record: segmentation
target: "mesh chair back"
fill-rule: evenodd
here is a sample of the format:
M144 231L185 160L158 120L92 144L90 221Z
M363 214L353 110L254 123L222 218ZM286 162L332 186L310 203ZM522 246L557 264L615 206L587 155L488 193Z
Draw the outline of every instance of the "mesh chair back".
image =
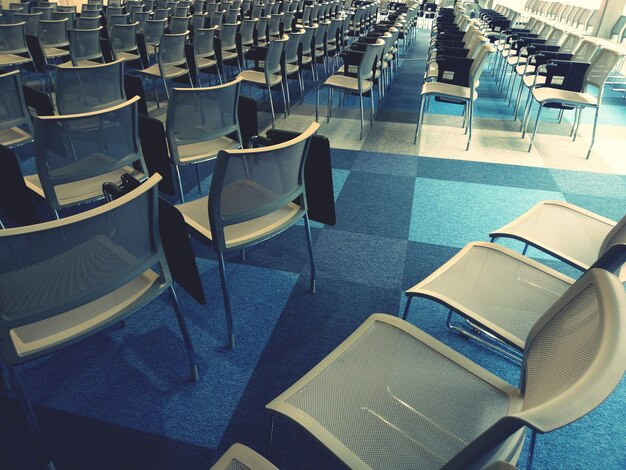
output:
M24 95L22 89L21 73L18 69L11 72L0 74L0 130L23 126L27 128L29 134L33 134L31 118L26 105Z
M129 17L130 15L126 13L127 14L109 14L107 17L107 28L110 33L111 31L114 26L119 24L124 25L129 23Z
M368 45L358 66L357 75L359 90L361 90L365 81L372 77L374 68L376 65L377 59L382 52L385 43L383 39L377 39L376 42Z
M565 38L559 49L559 52L566 53L573 53L578 47L583 38L579 35L574 33L568 33Z
M59 20L66 19L67 21L65 24L67 30L73 29L75 22L76 16L75 12L64 12L56 11L52 13L51 20Z
M13 24L0 24L0 53L11 54L19 54L28 52L28 48L25 39L25 23L23 22Z
M523 394L522 416L526 410L530 414L539 407L543 408L541 419L541 433L558 428L583 416L602 402L619 382L624 372L626 361L626 344L624 314L626 310L626 301L623 287L616 277L604 270L592 269L583 275L534 325L527 337L520 383Z
M53 6L37 6L31 8L31 13L41 13L41 15L40 19L43 20L50 20L52 17Z
M171 156L177 164L182 164L179 153L179 146L193 144L213 140L237 132L237 139L241 140L237 112L242 79L238 78L226 84L204 88L175 88L171 89L166 121L166 129Z
M99 18L101 17L101 13L99 10L87 11L83 10L80 15L81 18Z
M204 12L205 8L206 1L204 0L195 0L194 3L194 10L196 14L201 14L199 13Z
M267 40L267 30L268 22L270 17L268 16L261 16L258 20L256 28L257 34L257 40L260 42L266 42Z
M297 31L293 31L289 36L284 48L285 54L285 63L292 64L298 61L298 51L300 43L305 34L305 30L302 29Z
M173 16L180 17L185 17L189 16L190 11L190 7L188 6L182 6L178 5L173 11Z
M261 217L289 204L299 197L302 211L306 211L304 176L304 165L310 139L319 126L314 122L303 134L287 142L263 148L235 150L223 150L219 152L212 179L209 197L209 216L214 246L217 251L226 251L225 230L231 225Z
M59 20L41 20L39 23L39 41L42 46L46 46L61 47L69 45L67 33L67 19L63 19Z
M144 31L145 25L149 18L150 14L150 12L143 11L141 12L135 12L131 14L131 20L133 23L137 22L137 31L138 33L142 33Z
M257 18L256 19L260 18L262 13L263 5L259 4L260 3L255 3L252 8L251 17L253 19Z
M170 12L169 8L158 8L154 10L153 19L156 20L167 20L169 16L169 12Z
M301 40L302 44L302 51L303 55L310 55L313 43L315 32L318 26L317 25L313 26L305 26L304 29L305 33Z
M240 33L242 45L249 45L253 44L254 40L254 31L256 27L258 19L252 18L254 19L247 19L243 20L243 22L241 26Z
M325 35L329 25L328 23L319 23L317 29L316 29L314 38L315 42L315 48L318 49L322 49L324 46Z
M283 38L284 39L274 39L269 44L264 65L264 71L267 83L271 82L271 75L278 74L281 72L281 61L280 61L284 46L288 40Z
M178 34L185 33L189 28L191 17L189 16L180 17L176 16L171 17L169 26L170 34Z
M86 17L82 15L76 19L76 29L97 29L101 23L101 19L99 15L96 17Z
M236 34L240 24L239 22L234 24L222 24L220 28L220 34L221 48L224 50L228 50L236 48Z
M158 175L130 193L111 203L86 212L55 221L0 231L0 356L5 364L14 365L90 335L121 320L125 317L108 318L104 323L98 317L81 319L93 322L93 328L80 328L80 333L61 331L43 344L28 344L29 352L21 356L14 344L14 329L56 316L103 297L130 282L159 263L160 278L146 294L152 300L170 285L171 279L161 244L158 227L158 195L157 184L160 179ZM37 327L50 328L50 335L61 325L50 322ZM120 315L129 314L122 309ZM29 337L24 331L21 336Z
M101 8L99 4L94 4L88 3L82 5L80 14L82 15L87 12L91 12L95 11L98 12L102 9Z
M195 57L201 57L206 58L215 56L214 43L215 32L219 29L216 26L211 28L200 28L195 30L193 43L194 53Z
M239 9L234 9L232 8L227 11L225 18L225 22L231 24L236 23L238 19L239 15Z
M195 13L192 17L191 21L191 25L194 29L194 31L201 28L204 28L205 23L207 18L207 14L205 13ZM195 35L194 38L195 40Z
M25 22L25 34L35 36L37 36L39 28L39 23L42 15L41 11L37 13L13 13L14 21L17 22Z
M178 66L186 64L185 47L188 31L178 34L163 34L159 43L158 56L158 60L161 67L168 66Z
M121 59L110 63L73 67L61 67L57 69L55 86L56 94L56 104L61 115L87 113L104 109L126 102L123 80L123 68L124 60Z
M70 31L70 54L71 60L74 65L78 65L79 61L92 60L96 60L103 61L103 57L100 42L100 33L103 27L99 27L94 29L88 30L77 29Z
M284 16L281 12L277 14L271 14L268 24L269 36L280 36L280 26L282 22Z
M590 63L595 54L599 50L599 46L595 43L590 40L583 39L580 43L574 54L572 58L572 62L577 62Z
M603 87L609 75L621 59L621 55L616 51L609 49L601 49L595 57L588 70L585 79L586 84L590 84L599 88L600 92L600 96L602 95Z
M216 3L208 3L206 6L206 10L205 10L209 18L211 18L214 12L218 10L217 9L219 5Z
M159 44L164 33L165 28L166 24L166 19L154 20L147 20L144 27L144 36L146 45L154 46Z
M71 203L63 203L63 185L84 181L126 167L132 167L134 163L139 163L144 173L146 167L139 143L137 125L137 103L139 96L117 106L94 112L74 115L36 117L34 126L35 136L35 154L38 174L48 203L53 209L59 209ZM99 193L97 197L89 196L81 199L73 198L71 205L103 198Z
M111 16L112 15L120 15L124 13L124 8L120 6L108 6L106 13L107 18Z

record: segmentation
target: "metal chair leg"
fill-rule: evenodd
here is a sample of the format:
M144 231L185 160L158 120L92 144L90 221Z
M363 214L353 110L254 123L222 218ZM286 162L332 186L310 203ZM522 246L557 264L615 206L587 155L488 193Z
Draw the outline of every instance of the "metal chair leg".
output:
M420 107L420 111L417 124L416 126L416 130L414 140L414 145L417 144L418 139L418 135L422 125L424 117L424 112L426 100L429 99L425 96L422 96L421 101Z
M272 87L268 86L268 91L270 104L272 119L272 127L274 130L275 126L275 117L273 101L272 96L271 88Z
M232 309L226 281L225 268L225 264L223 254L219 253L218 259L219 263L220 278L222 287L223 298L226 316L227 332L227 347L230 349L234 349L234 335L233 320Z
M281 90L283 99L284 117L286 120L287 116L287 111L288 107L287 98L285 90L285 85L284 81L281 80Z
M191 381L195 383L198 379L198 368L196 355L182 311L181 311L177 296L173 285L170 285L169 289L170 301L174 310L181 333L185 344L188 357L191 375Z
M402 318L404 320L406 320L407 317L410 309L411 302L413 298L413 296L407 296L407 300Z
M591 142L589 149L586 156L586 159L589 159L590 156L595 142L595 138L597 125L598 118L599 108L597 105L594 120ZM580 123L580 119L579 117L579 121Z
M178 188L181 201L183 204L185 201L184 194L180 172L178 165L174 165L174 167L177 179Z
M310 270L310 292L315 294L316 290L316 272L314 260L313 251L312 239L308 214L305 213L304 218L304 223L306 235L308 252L309 252Z
M361 128L360 135L360 139L361 141L363 137L364 123L364 109L363 96L361 92L359 92L360 110L360 122Z
M540 104L537 116L535 123L532 137L529 145L528 152L530 152L535 138L539 122L541 113L543 108L544 107Z

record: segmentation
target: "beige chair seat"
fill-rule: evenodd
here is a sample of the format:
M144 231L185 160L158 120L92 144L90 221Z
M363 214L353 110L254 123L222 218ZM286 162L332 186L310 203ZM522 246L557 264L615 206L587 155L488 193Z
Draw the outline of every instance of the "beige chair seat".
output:
M164 78L176 78L188 74L188 70L186 68L182 68L175 66L166 65L164 68ZM140 71L140 73L149 75L157 77L162 77L161 72L158 64L155 64L145 69Z
M534 74L536 70L536 67L532 65L526 65L526 63L517 66L516 69L516 74L521 75Z
M138 60L141 58L139 54L135 54L127 52L116 52L115 55L118 60L121 59L128 61L131 61Z
M224 230L227 248L232 248L256 239L261 239L272 234L275 230L288 225L290 221L300 218L303 212L300 206L293 203L288 204L270 213L252 220L228 226ZM208 211L208 196L182 204L176 206L183 215L185 222L203 236L210 240L213 239L210 226ZM246 180L235 183L240 187L246 186L252 190L256 190L256 183ZM260 187L259 192L265 189Z
M224 136L208 141L203 141L191 144L178 146L179 158L182 164L194 163L208 159L215 158L220 150L236 149L240 147L240 143L225 136Z
M64 57L69 56L69 51L65 49L60 48L51 46L46 46L48 47L43 47L44 56L49 59L52 58Z
M344 76L346 75L335 74L327 79L324 83L324 86L349 90L357 92L359 91L358 83L358 79L354 77ZM369 91L372 87L373 83L369 81L364 81L362 91L365 92Z
M306 65L312 62L312 57L307 55L303 55L301 62L304 65Z
M249 82L260 85L266 86L265 72L259 71L249 70L245 70L240 72L239 76L243 78L244 81ZM278 85L282 80L281 75L276 74L271 76L270 86Z
M26 63L31 62L30 58L18 55L12 54L6 54L2 53L0 56L0 66L20 65Z
M29 142L33 140L32 135L18 127L9 128L0 130L0 144L9 147L20 145Z
M85 66L102 65L102 62L98 62L89 60L80 60L82 61L78 61L76 65L75 65L70 61L55 65L58 67L67 68L72 68L76 66L80 67Z
M212 67L216 65L217 61L213 59L209 58L196 57L196 65L198 69L202 69Z
M296 64L285 64L285 71L286 75L290 75L299 71L299 66Z
M238 58L238 56L237 52L222 50L222 60L234 60Z
M533 97L540 103L547 103L553 101L557 101L564 104L569 104L577 106L597 106L597 97L587 93L582 93L552 88L548 86L533 89Z
M68 206L78 204L84 201L89 200L100 199L104 197L102 190L102 184L106 182L113 182L117 184L121 183L121 177L124 173L128 173L141 181L147 177L131 167L126 166L107 173L75 182L57 185L53 188L60 206ZM38 174L24 176L25 183L28 188L43 198L45 197L43 189ZM89 159L84 159L78 163L89 165Z
M536 86L545 84L547 77L543 75L539 75L535 77L535 75L525 75L523 78L524 83L527 87L531 87L534 85Z
M436 82L428 82L423 85L422 92L422 96L430 94L435 94L439 96L444 96L452 98L456 98L466 100L470 100L470 88L446 83ZM474 96L474 101L478 96L477 91Z

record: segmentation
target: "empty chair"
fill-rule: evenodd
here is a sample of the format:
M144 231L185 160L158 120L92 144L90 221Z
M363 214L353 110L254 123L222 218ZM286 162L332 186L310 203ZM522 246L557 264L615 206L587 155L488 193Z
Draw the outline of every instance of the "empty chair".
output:
M419 118L413 143L417 143L420 130L423 122L426 102L432 97L440 97L449 99L454 103L463 103L465 110L463 128L467 122L466 131L468 135L466 150L468 150L470 145L472 135L473 113L474 102L478 96L476 90L479 84L479 77L487 61L489 56L496 49L489 43L484 43L480 47L469 71L468 83L466 86L441 82L430 82L424 83L421 93L422 95Z
M141 74L152 79L159 78L163 81L168 99L169 95L167 80L182 77L186 75L188 76L191 86L193 86L185 54L185 46L188 34L188 31L180 34L163 34L159 43L157 53L157 63L145 69L140 71ZM157 103L159 102L157 94Z
M57 69L55 81L56 101L56 106L60 115L87 113L113 107L126 101L123 78L124 72L124 59L119 59L111 63L87 65L72 67L61 67Z
M143 35L148 55L156 55L156 48L160 42L165 30L167 19L162 19L158 20L154 19L150 20L150 19L145 22Z
M120 183L122 174L127 173L142 179L147 172L138 138L137 121L137 102L140 97L135 97L119 105L93 112L63 116L39 116L34 118L35 155L38 174L25 177L26 185L36 193L45 198L48 205L58 216L58 211L64 208L88 202L103 199L102 184L106 182ZM139 169L133 169L135 164Z
M239 75L247 83L268 90L272 120L273 129L275 125L275 115L271 89L272 87L280 85L282 93L284 106L284 117L287 118L287 105L285 87L282 77L281 58L284 46L288 39L273 39L268 46L262 70L243 70Z
M585 158L589 159L595 142L595 136L599 111L603 97L604 85L609 75L620 60L620 53L607 48L600 51L593 60L584 77L582 90L570 90L547 86L532 89L532 97L539 105L538 111L528 151L532 149L540 120L541 112L545 106L553 106L557 105L574 107L576 111L571 133L572 138L575 139L578 132L582 109L587 108L595 109L594 121L590 145Z
M126 13L127 14L111 14L107 15L107 31L110 38L112 29L115 25L121 24L119 25L125 25L129 23L130 14Z
M104 62L104 58L102 53L100 39L101 25L97 28L89 30L74 29L70 31L70 51L71 65L86 65L95 63Z
M239 9L234 9L232 8L227 11L224 19L225 23L232 24L237 23L239 18Z
M140 12L133 12L131 15L131 23L137 22L137 33L143 33L145 26L146 22L150 19L150 12L144 11Z
M291 419L308 431L349 468L479 468L501 459L515 465L524 444L525 427L531 431L529 468L535 446L535 433L545 433L561 428L585 415L601 404L620 382L626 368L626 329L623 322L626 300L623 287L615 276L603 270L591 270L566 292L534 325L526 339L519 389L511 385L415 327L393 316L378 314L371 315L356 331L299 381L267 405L268 409Z
M101 24L101 19L100 15L92 17L87 17L82 15L77 18L76 23L76 29L97 29Z
M51 20L52 18L53 7L51 6L34 6L32 7L31 8L31 13L41 13L41 15L40 19L43 20Z
M166 121L166 132L170 154L176 173L181 202L185 202L179 167L185 165L196 164L198 191L202 190L198 164L216 158L220 150L238 149L242 147L242 140L237 113L242 78L238 78L233 81L215 87L186 89L182 88L173 88L169 102Z
M216 10L211 14L210 19L210 27L216 26L220 27L223 22L225 12L223 11Z
M68 31L74 27L76 19L76 15L75 11L69 11L65 12L59 11L53 11L51 17L52 20L59 20L66 19L67 21L65 25Z
M168 290L170 298L185 345L193 382L198 376L195 355L186 324L178 303L158 230L158 194L157 185L161 178L156 175L143 185L117 200L98 208L57 221L10 229L0 230L0 277L3 287L0 297L0 335L3 346L0 350L0 362L5 365L43 464L47 468L55 467L41 440L37 421L17 370L19 365L67 347L122 322ZM155 346L147 342L146 347Z
M268 33L270 38L279 37L281 36L281 26L284 14L282 13L278 13L276 14L272 14L269 19L268 24Z
M304 181L304 167L310 139L319 126L313 122L305 132L293 139L280 144L260 148L220 151L216 161L209 196L177 206L189 227L200 237L210 242L218 255L228 334L228 347L234 348L233 314L226 279L224 253L242 250L279 234L300 220L304 220L311 272L310 291L315 292L315 271Z
M18 67L29 63L33 63L32 57L26 43L25 34L25 23L22 22L14 24L0 24L0 67Z
M180 17L174 16L170 18L169 28L170 34L178 34L185 33L189 28L191 17L189 16Z
M289 88L287 80L290 76L296 76L300 90L301 103L303 103L304 97L304 85L299 64L300 59L298 53L300 49L301 41L305 34L304 28L300 30L291 32L285 45L284 50L284 60L285 64L284 69L284 79L286 84L287 106L289 108L291 104Z
M37 13L13 13L13 20L16 22L25 22L25 34L37 37L39 29L39 23L43 13L39 12Z
M203 28L207 19L207 14L205 13L200 13L196 12L192 17L191 21L191 25L194 29L194 34L196 29Z
M239 59L239 55L237 49L237 44L236 40L237 36L237 31L239 27L240 23L231 24L223 23L220 27L219 34L221 50L222 66L228 62L235 61L238 69L241 73L241 67Z
M205 70L213 69L217 72L219 82L222 83L222 77L217 62L214 46L214 37L217 27L215 26L211 28L199 28L194 30L193 50L198 84L202 86L200 77L200 73Z
M156 8L154 11L153 18L151 19L156 20L166 20L169 18L170 10L169 8Z
M39 23L39 30L38 39L46 61L63 58L69 56L69 42L67 32L67 19L59 20L41 20Z
M363 96L369 94L370 98L371 114L370 122L373 124L374 112L373 79L373 70L378 57L384 45L383 39L377 39L375 43L368 44L358 64L356 76L349 76L340 72L331 76L320 86L329 88L328 97L327 120L329 122L332 114L333 94L333 89L345 93L357 94L359 96L360 112L360 139L363 139L364 123L364 105ZM319 113L319 96L316 100L316 120ZM346 72L349 68L348 56L346 57L346 62L344 65ZM319 89L315 92L319 95Z
M0 74L0 144L7 147L12 148L33 141L33 131L31 117L25 102L24 95L22 89L21 73L18 69L11 72Z

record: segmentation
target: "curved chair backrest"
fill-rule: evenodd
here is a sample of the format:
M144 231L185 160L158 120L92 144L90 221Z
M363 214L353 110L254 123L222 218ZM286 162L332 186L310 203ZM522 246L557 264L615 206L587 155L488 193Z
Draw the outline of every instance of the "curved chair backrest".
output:
M282 22L284 14L281 13L271 14L268 24L269 36L280 36L280 26Z
M52 17L53 6L33 6L31 9L31 13L41 13L41 15L40 19L43 20L50 20Z
M76 18L76 12L69 12L53 11L51 17L52 20L61 20L66 19L67 21L65 24L66 28L68 31L74 27Z
M317 24L318 26L315 32L314 38L315 42L315 47L318 49L322 49L325 43L324 43L329 24L330 23L322 22Z
M169 26L170 34L179 34L184 33L188 31L191 18L190 16L179 17L177 16L171 16Z
M87 17L82 15L77 18L76 23L76 29L95 29L99 27L101 23L101 18L99 15L94 17Z
M284 33L288 33L292 31L293 29L294 22L295 18L295 14L291 12L286 12L284 13L283 22L283 31Z
M623 317L626 306L626 296L622 285L615 276L601 269L593 269L585 273L535 324L526 339L520 384L522 401L521 410L500 419L446 464L450 468L483 468L471 465L486 457L497 458L498 449L506 451L506 440L527 426L540 433L550 432L573 422L589 413L603 402L619 383L626 369L626 324Z
M281 56L287 40L286 38L272 40L269 44L264 65L264 71L266 79L266 83L270 83L272 77L270 76L281 72Z
M67 33L67 19L62 19L60 20L41 20L39 23L39 31L38 35L39 41L42 46L63 47L69 45Z
M83 9L83 10L80 14L79 18L100 18L101 14L100 10L97 9L89 11Z
M211 183L209 198L209 216L215 251L223 252L231 248L225 244L225 232L234 224L259 218L285 206L289 206L292 201L298 199L299 211L303 217L307 208L306 203L304 179L304 166L310 139L320 125L314 123L299 136L289 141L276 145L261 148L234 150L221 150L218 155ZM253 244L259 241L251 238L243 246ZM288 226L300 219L294 217ZM277 227L276 234L286 227ZM264 239L268 236L265 232Z
M577 62L590 63L595 55L596 55L600 48L598 44L593 41L589 39L584 38L579 44L572 58L572 62Z
M108 19L111 15L120 15L124 13L124 7L120 6L108 6L106 11L106 15Z
M0 74L0 135L2 130L18 127L25 127L29 134L33 135L33 130L31 118L28 109L26 105L22 87L21 73L18 69L11 72ZM10 142L6 142L0 141L4 145L11 147Z
M603 91L604 85L610 74L618 63L620 62L621 54L611 49L606 48L602 48L595 56L585 76L585 85L593 85L599 89L599 96L603 96Z
M107 28L109 32L111 31L114 26L119 24L124 25L129 23L130 16L127 12L126 14L111 14L107 15Z
M160 41L158 51L158 60L161 67L168 66L177 66L186 64L185 47L188 34L188 30L179 34L163 34Z
M170 9L168 8L158 8L154 10L153 19L156 20L163 20L163 19L167 20L169 16Z
M240 24L239 22L232 24L223 23L220 28L220 40L222 49L230 49L236 47L236 35Z
M474 93L477 83L482 72L488 60L489 55L493 52L495 52L495 47L488 42L481 44L476 54L476 56L470 68L469 73L470 86L472 91L472 97Z
M37 13L13 13L13 18L15 22L25 22L25 34L35 36L38 34L39 24L42 15L41 11Z
M139 33L143 32L145 27L145 23L149 20L150 12L144 11L140 11L142 12L133 12L131 15L131 22L136 22L137 24L137 32Z
M197 10L192 17L191 21L191 25L194 29L194 30L202 28L204 28L204 26L208 16L206 13L198 13Z
M184 164L180 157L179 147L213 140L234 133L241 144L241 137L237 114L242 78L238 78L225 84L212 87L200 88L171 88L166 121L166 130L171 157L178 164Z
M163 36L166 24L167 19L153 20L147 20L144 26L144 36L146 45L154 46L159 44L162 36Z
M292 64L298 60L298 50L302 39L305 35L305 29L299 29L301 30L294 31L289 34L287 42L284 47L285 57L285 63Z
M226 12L217 10L212 13L210 22L210 26L216 26L220 27L223 22L224 16L224 13Z
M215 3L208 3L206 6L206 10L205 10L209 18L211 18L213 13L216 11L217 11L219 4Z
M201 28L194 30L193 48L195 57L212 57L215 55L214 44L214 39L215 33L218 29L216 26L211 28Z
M227 11L224 22L225 21L227 23L232 24L237 22L239 15L239 9L231 8Z
M90 60L98 60L103 61L103 57L101 49L100 38L100 33L102 28L101 26L97 28L89 30L84 30L76 29L70 31L70 54L71 60L74 65L78 65L79 61Z
M304 7L304 8L302 16L302 24L304 25L308 25L311 21L311 15L313 10L313 6L309 5L308 5Z
M123 80L124 68L124 60L120 59L111 63L72 67L61 67L57 69L55 85L57 109L61 115L86 113L104 109L124 103L126 99Z
M113 107L88 113L59 116L40 116L35 118L34 126L36 166L39 177L48 205L56 210L73 205L102 199L101 183L97 183L98 178L116 170L127 168L131 171L134 163L139 163L145 175L146 168L138 138L137 115L137 103L140 97L134 97L126 102ZM79 182L85 184L70 194L65 185Z
M156 175L135 190L108 204L59 220L0 231L0 277L4 285L0 297L0 355L3 363L14 365L27 361L80 340L119 322L168 288L172 281L162 247L158 227L158 182L162 179ZM44 321L72 311L104 297L142 276L155 277L147 289L125 308L113 316L99 315L84 309L82 316ZM36 327L38 341L28 341L29 335ZM158 274L152 268L159 264Z
M566 36L561 45L558 52L567 53L573 53L578 47L583 38L582 36L576 33L571 32L566 34Z
M178 17L185 17L189 16L190 11L190 7L185 5L183 6L177 5L173 11L173 16Z
M205 0L195 0L193 4L194 6L194 11L199 14L200 13L204 11L206 2Z
M304 56L311 54L311 50L313 46L313 44L315 33L318 27L317 25L313 26L304 26L305 33L301 40L303 47L302 47Z
M362 90L364 82L372 77L374 68L376 65L377 60L381 54L385 44L384 40L379 38L375 43L369 44L367 46L357 70L357 75L359 91Z
M111 31L111 46L114 55L120 52L125 52L138 51L136 36L137 35L138 21L130 24L118 24L114 25Z
M258 21L256 26L257 36L257 40L260 41L265 42L267 39L267 30L268 22L270 17L268 16L262 16L257 19L259 20Z
M244 19L240 31L242 45L249 45L253 44L254 40L254 33L258 20L253 18L254 19Z

